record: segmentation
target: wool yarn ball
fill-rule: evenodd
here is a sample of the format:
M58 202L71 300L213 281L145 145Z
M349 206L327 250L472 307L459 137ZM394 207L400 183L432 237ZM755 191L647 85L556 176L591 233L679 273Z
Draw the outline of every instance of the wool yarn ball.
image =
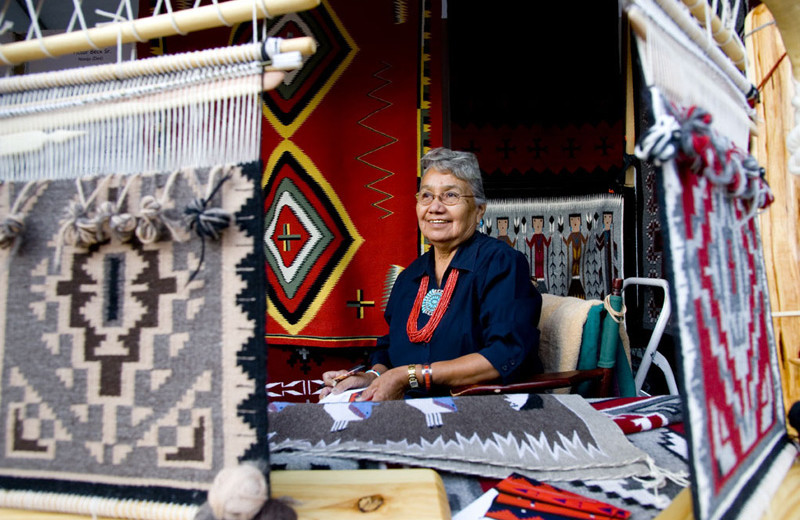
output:
M260 511L268 499L269 491L266 479L261 470L251 464L244 464L223 469L216 476L208 493L208 503L215 517L219 520L252 520Z

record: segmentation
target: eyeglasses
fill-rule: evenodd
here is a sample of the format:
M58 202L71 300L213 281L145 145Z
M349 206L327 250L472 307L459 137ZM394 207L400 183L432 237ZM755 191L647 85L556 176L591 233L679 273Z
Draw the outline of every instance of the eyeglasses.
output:
M464 195L454 191L446 191L437 195L429 191L423 191L417 193L415 196L418 203L422 206L429 206L436 198L443 204L449 206L453 206L458 204L462 198L473 197L475 195Z

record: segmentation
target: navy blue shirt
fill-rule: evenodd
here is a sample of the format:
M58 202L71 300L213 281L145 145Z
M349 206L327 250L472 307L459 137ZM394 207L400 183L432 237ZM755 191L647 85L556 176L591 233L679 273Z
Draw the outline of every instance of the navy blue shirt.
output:
M411 343L405 328L423 276L429 274L428 290L437 288L433 252L429 251L412 262L398 277L393 287L385 313L390 333L378 339L377 346L382 349L372 354L372 364L381 364L392 367L410 364L428 364L438 361L450 360L471 353L478 353L484 356L500 374L504 383L512 382L520 373L520 367L541 373L541 363L538 356L539 334L537 327L541 309L541 296L530 281L528 263L523 254L495 238L477 232L460 245L442 281L443 286L451 269L459 269L459 276L450 304L429 343ZM429 316L421 311L418 326L421 330Z

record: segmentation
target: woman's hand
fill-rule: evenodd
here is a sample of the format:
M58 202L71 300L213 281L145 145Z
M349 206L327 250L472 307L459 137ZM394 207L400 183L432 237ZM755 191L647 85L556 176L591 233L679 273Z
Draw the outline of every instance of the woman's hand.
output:
M402 399L408 386L408 370L406 366L401 366L390 369L383 373L380 377L376 377L371 383L359 396L355 401L381 401Z
M362 373L357 373L337 382L333 379L337 377L348 373L348 370L339 370L337 371L328 371L323 374L323 382L325 386L318 394L320 400L331 393L337 394L350 389L365 387L369 385L375 376L370 374Z

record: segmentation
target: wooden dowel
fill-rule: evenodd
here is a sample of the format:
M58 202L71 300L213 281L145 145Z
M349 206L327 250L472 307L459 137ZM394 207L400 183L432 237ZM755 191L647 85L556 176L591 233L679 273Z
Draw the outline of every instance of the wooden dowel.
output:
M298 38L285 39L280 43L280 52L286 52L299 51L304 56L312 56L316 51L316 41L311 37L296 37Z
M647 37L647 23L645 17L638 9L632 9L627 12L628 19L630 23L632 29L637 36L642 39L646 41Z
M706 21L710 23L710 30L713 38L720 48L731 60L736 65L738 69L744 71L746 63L746 55L744 46L735 33L727 28L723 27L721 19L714 13L711 12L709 7L705 0L682 0L686 6L703 27L706 27Z
M730 59L715 42L710 41L702 28L698 26L694 17L688 13L682 12L685 7L671 0L655 0L655 4L670 18L675 22L683 33L702 51L706 54L709 59L717 65L722 73L729 78L736 87L746 96L751 94L754 88ZM642 12L642 17L637 18L635 14L631 19L631 13L644 8L638 4L634 2L627 5L627 10L634 32L643 34L647 32L647 28L638 22L645 22L646 27L650 25L650 21L645 21L650 18L646 11Z
M153 16L125 22L115 22L88 29L53 35L42 38L11 43L0 46L0 63L15 65L29 61L68 54L117 45L118 39L123 43L142 41L218 27L252 20L255 5L255 16L260 19L266 16L274 16L311 9L319 5L320 0L230 0L225 2Z
M634 40L628 31L625 38L625 54L626 66L625 70L626 78L625 117L625 153L631 156L635 154L635 146L637 137L636 132L636 117L634 100L636 95L633 79L633 62L632 57ZM627 169L625 173L625 187L634 187L636 183L636 168L632 163ZM629 24L632 28L634 23L629 17Z
M233 46L154 57L124 62L117 64L107 64L16 76L0 79L0 94L114 80L118 80L141 76L185 70L223 63L230 64L261 60L261 43ZM284 50L284 45L294 48L308 48L310 38L285 39L281 43L281 50ZM278 70L272 67L264 67L266 72ZM295 45L294 40L303 40ZM311 40L311 47L316 48Z

